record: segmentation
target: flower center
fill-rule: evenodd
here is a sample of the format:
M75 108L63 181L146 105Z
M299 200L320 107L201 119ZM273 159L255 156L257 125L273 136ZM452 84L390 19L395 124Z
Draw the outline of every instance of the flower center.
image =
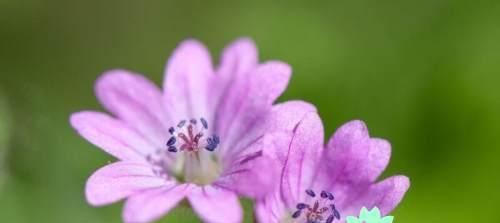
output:
M334 197L332 193L324 191L321 191L320 196L316 199L316 194L313 190L309 189L304 192L314 201L310 204L306 203L298 203L296 206L296 211L292 214L292 218L296 220L297 223L332 223L336 219L340 220L340 214L333 203Z
M200 118L199 121L202 124L198 125L198 119L192 119L188 121L183 120L178 123L176 127L170 127L168 131L172 135L169 139L166 144L169 152L175 153L179 150L183 152L194 153L198 152L202 149L205 149L210 152L214 151L220 142L219 137L215 134L209 137L207 137L205 132L208 130L208 123L204 118Z
M216 134L208 135L209 129L208 122L203 118L178 121L177 125L173 126L168 129L170 136L166 143L166 147L147 157L149 162L153 165L153 169L157 175L164 177L169 176L173 176L178 180L203 185L213 182L219 175L220 171L220 167L214 154L214 150L218 147L220 140Z

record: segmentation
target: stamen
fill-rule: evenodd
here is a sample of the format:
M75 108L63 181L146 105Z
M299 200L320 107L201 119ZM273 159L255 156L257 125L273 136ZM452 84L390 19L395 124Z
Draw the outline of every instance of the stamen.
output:
M292 216L292 218L297 218L301 215L301 211L299 210L295 212Z
M173 135L167 142L167 146L171 146L175 144L176 143L176 139Z
M328 196L327 192L323 191L321 191L321 197L323 198L327 198Z
M169 146L168 149L169 152L177 152L177 148L174 146Z
M334 199L334 197L332 193L328 192L328 199L333 201Z
M182 120L178 123L177 127L180 128L181 128L185 125L186 121L187 120Z
M339 211L338 210L334 208L333 211L335 218L339 219L339 221L341 217Z
M333 215L330 215L326 221L326 223L332 223L335 218Z
M200 118L200 120L202 124L205 129L208 129L208 125L207 121L203 118Z
M309 196L314 197L316 196L313 190L309 189L307 190L306 191L306 192Z
M308 205L303 203L299 203L298 205L297 203L297 209L303 209L310 206L308 206Z

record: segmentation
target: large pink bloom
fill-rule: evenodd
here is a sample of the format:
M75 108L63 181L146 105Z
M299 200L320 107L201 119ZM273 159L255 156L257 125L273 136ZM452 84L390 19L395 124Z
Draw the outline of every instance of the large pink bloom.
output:
M273 185L272 165L263 153L263 148L274 148L274 132L279 131L284 120L279 114L282 110L299 112L315 110L311 105L298 101L292 101L273 106L273 102L286 88L291 72L290 67L285 63L274 61L259 64L255 45L249 39L240 39L224 50L219 67L214 70L209 53L201 43L189 39L179 46L169 60L166 68L163 92L150 81L140 75L124 70L112 70L99 77L95 87L97 98L112 115L93 111L84 111L73 114L70 120L72 125L84 138L120 160L96 171L88 180L86 186L86 196L89 203L96 206L109 204L126 198L123 214L124 222L148 222L160 218L186 197L195 211L206 222L225 223L242 222L242 209L237 198L238 194L253 198L262 197ZM288 122L298 122L293 117L289 117Z
M393 210L402 199L409 186L409 179L404 176L394 176L377 183L376 180L388 164L391 152L391 146L386 140L370 137L367 128L362 121L352 121L339 128L334 134L325 147L323 147L324 136L322 123L316 112L310 112L302 115L301 120L295 125L287 125L290 132L279 137L281 146L274 147L273 159L282 165L279 185L275 186L275 191L259 202L256 206L255 212L259 221L263 223L282 223L286 222L295 223L320 223L345 222L345 217L352 215L356 217L362 207L372 208L377 206L385 216Z

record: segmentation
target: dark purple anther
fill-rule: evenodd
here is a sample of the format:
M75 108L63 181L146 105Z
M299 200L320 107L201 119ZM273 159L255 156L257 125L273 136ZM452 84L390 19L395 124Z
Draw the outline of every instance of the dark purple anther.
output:
M309 189L305 191L309 196L314 197L316 196L313 190Z
M176 142L176 137L172 136L167 142L167 146L171 146L175 144Z
M331 215L327 218L326 223L332 223L334 219L335 219L333 215Z
M181 128L185 125L186 121L187 120L183 120L179 122L177 126L179 128Z
M207 129L208 128L208 124L206 120L204 118L200 118L200 120L204 128Z
M328 199L330 200L334 200L334 197L332 193L328 193Z
M168 149L169 152L177 152L177 148L174 146L170 146Z
M328 193L324 191L321 191L321 194L320 194L322 198L327 198L328 197Z
M292 216L292 218L297 218L301 215L301 211L299 210L295 212L294 212Z
M309 206L308 205L303 203L298 203L300 204L297 204L296 208L300 210L305 208Z
M341 217L339 212L335 209L334 210L334 216L339 220L340 220L340 216Z

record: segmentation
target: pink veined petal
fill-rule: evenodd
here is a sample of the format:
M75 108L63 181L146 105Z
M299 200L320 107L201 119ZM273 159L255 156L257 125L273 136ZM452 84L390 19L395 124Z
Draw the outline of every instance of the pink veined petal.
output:
M212 109L215 111L217 107L224 99L227 95L227 92L234 81L241 77L242 75L246 75L258 65L258 51L253 41L248 38L240 38L232 43L224 49L220 60L220 64L216 71L217 77L212 84L215 86L213 90L217 93L216 96L210 98Z
M195 212L197 213L204 222L213 223L237 223L242 222L243 213L242 208L236 195L232 192L219 188L212 186L205 186L201 187L195 187L188 196L188 199Z
M73 113L70 118L70 122L73 127L80 135L93 144L99 147L108 153L121 160L136 161L145 161L145 155L155 150L154 144L152 145L122 121L115 119L104 113L89 111L82 111L84 112Z
M276 99L285 89L288 83L291 73L291 67L283 62L273 61L261 65L249 73L236 80L227 94L227 96L219 107L215 117L216 125L216 131L219 135L221 139L221 152L224 153L229 149L233 148L236 142L245 137L246 133L260 123L270 111L272 104Z
M237 144L229 151L225 155L225 157L230 157L237 156L241 153L247 152L248 148L248 145L262 137L266 134L271 134L276 132L293 131L298 122L304 118L307 113L316 112L316 108L312 104L302 101L289 101L273 105L269 114L250 129L245 133L245 137L241 138Z
M277 190L273 193L263 199L256 201L254 212L257 222L262 223L281 223L285 219L290 218L291 213L287 209L282 201L281 196L279 190Z
M388 215L400 202L403 198L410 185L409 179L405 176L394 176L367 187L354 189L348 196L348 198L341 202L337 202L337 206L344 216L356 214L364 207L371 209L375 207L378 207L383 215Z
M314 105L304 101L297 100L289 101L277 104L272 108L270 116L267 119L267 125L268 131L286 130L291 131L295 128L298 123L309 113L317 111Z
M290 143L287 158L283 167L281 178L280 189L282 197L287 207L291 208L296 205L296 202L302 200L305 190L311 189L320 158L323 149L322 144L323 144L324 130L320 119L317 113L311 112L306 115L303 120L299 122L294 130L294 134Z
M199 118L203 117L210 122L212 117L208 110L208 104L207 97L212 94L212 90L209 86L211 79L215 77L209 52L201 43L195 40L186 40L179 45L175 50L173 54L169 59L166 68L164 80L164 91L166 108L177 123L180 119Z
M120 161L103 167L93 173L91 177L87 181L85 191L87 200L91 205L99 206L113 203L129 196L139 191L150 188L160 187L174 183L163 178L158 177L154 174L150 165L143 163Z
M264 200L262 200L255 204L254 208L254 212L255 218L258 220L255 222L267 222L272 223L276 221L273 221L272 212L268 206L266 201Z
M179 185L173 185L141 191L129 197L125 203L123 213L124 222L131 223L140 223L151 222L158 219L169 212L173 208L190 192L193 186L189 184L183 184Z
M218 77L226 81L230 81L234 78L244 74L250 71L256 66L258 65L258 51L256 46L254 42L249 38L240 38L233 42L227 47L223 51L221 58L221 62L217 72Z
M258 222L280 223L284 219L286 219L288 212L281 195L281 181L273 185L273 191L269 193L262 199L256 200L255 213ZM274 139L274 145L265 150L267 158L269 157L275 165L274 166L278 172L278 176L282 176L283 167L286 165L289 156L290 144L294 135L292 131L279 132L275 132L269 135ZM289 201L290 203L294 203L294 201ZM297 126L298 122L293 126Z
M260 198L272 191L277 183L278 169L282 166L263 150L277 150L279 144L286 146L288 141L285 143L279 132L274 134L269 134L262 137L247 147L244 154L232 157L230 160L225 160L223 171L220 177L214 184L218 186L231 190L248 197L253 198Z
M153 83L142 76L125 70L113 70L105 73L97 80L95 88L97 97L105 108L132 127L146 139L156 146L161 147L168 135L167 127L171 125L163 107L161 91Z
M378 183L372 186L369 193L372 201L372 207L378 207L383 215L387 215L400 203L408 189L410 185L410 181L408 177L404 176L393 176ZM385 192L384 196L380 195Z
M374 182L388 165L391 153L391 146L386 140L374 138L370 138L366 125L361 121L352 121L345 124L336 131L327 146L325 153L323 162L324 166L323 168L329 170L323 172L328 174L327 178L331 179L331 183L358 184L368 184Z

